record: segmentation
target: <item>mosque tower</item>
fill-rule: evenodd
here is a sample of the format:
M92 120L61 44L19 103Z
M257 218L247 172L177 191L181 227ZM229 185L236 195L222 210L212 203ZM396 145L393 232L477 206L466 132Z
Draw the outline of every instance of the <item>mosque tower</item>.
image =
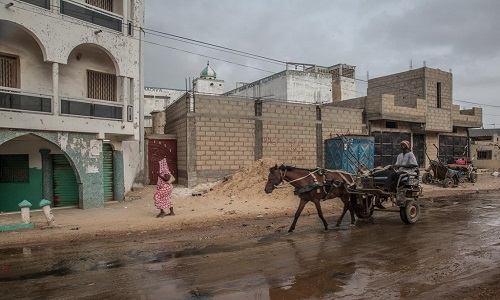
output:
M207 66L200 72L200 77L193 80L193 88L195 92L207 94L214 94L218 95L224 93L224 80L216 80L216 72L210 66L208 61Z

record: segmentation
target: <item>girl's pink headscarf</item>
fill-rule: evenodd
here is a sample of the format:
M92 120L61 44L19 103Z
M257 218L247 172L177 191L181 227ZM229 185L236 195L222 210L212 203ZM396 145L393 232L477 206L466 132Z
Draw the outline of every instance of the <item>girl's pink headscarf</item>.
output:
M167 175L171 175L171 173L168 166L166 157L165 159L164 157L163 159L159 161L159 173L164 176Z

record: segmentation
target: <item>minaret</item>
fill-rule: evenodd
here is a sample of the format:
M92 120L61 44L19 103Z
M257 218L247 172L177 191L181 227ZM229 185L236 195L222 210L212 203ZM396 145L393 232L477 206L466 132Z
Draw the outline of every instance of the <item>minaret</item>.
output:
M217 73L211 68L208 61L207 66L200 72L200 77L193 80L193 88L195 92L209 94L224 94L224 80L216 80Z

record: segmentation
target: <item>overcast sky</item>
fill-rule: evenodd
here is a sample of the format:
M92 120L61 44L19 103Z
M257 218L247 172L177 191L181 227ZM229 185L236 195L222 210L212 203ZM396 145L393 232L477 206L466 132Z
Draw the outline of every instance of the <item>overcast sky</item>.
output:
M500 0L436 0L422 1L380 0L376 1L334 0L273 1L267 0L238 1L233 0L146 0L145 25L145 86L185 89L187 78L195 79L210 60L210 65L217 73L217 79L225 80L225 92L234 89L237 82L251 82L284 70L285 65L215 50L207 47L174 40L171 36L158 36L164 33L220 46L279 61L304 63L328 66L343 63L356 66L357 97L366 95L366 79L379 77L409 70L411 60L413 69L422 67L425 61L426 66L447 71L453 70L453 102L464 108L475 106L482 107L484 128L500 128L500 59Z

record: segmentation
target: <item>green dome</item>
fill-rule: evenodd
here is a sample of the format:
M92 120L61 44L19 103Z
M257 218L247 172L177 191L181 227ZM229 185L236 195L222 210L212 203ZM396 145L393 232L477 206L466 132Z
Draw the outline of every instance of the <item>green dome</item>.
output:
M204 68L200 74L200 77L203 78L210 78L215 79L216 77L216 72L210 67L208 62L207 61L207 66Z

